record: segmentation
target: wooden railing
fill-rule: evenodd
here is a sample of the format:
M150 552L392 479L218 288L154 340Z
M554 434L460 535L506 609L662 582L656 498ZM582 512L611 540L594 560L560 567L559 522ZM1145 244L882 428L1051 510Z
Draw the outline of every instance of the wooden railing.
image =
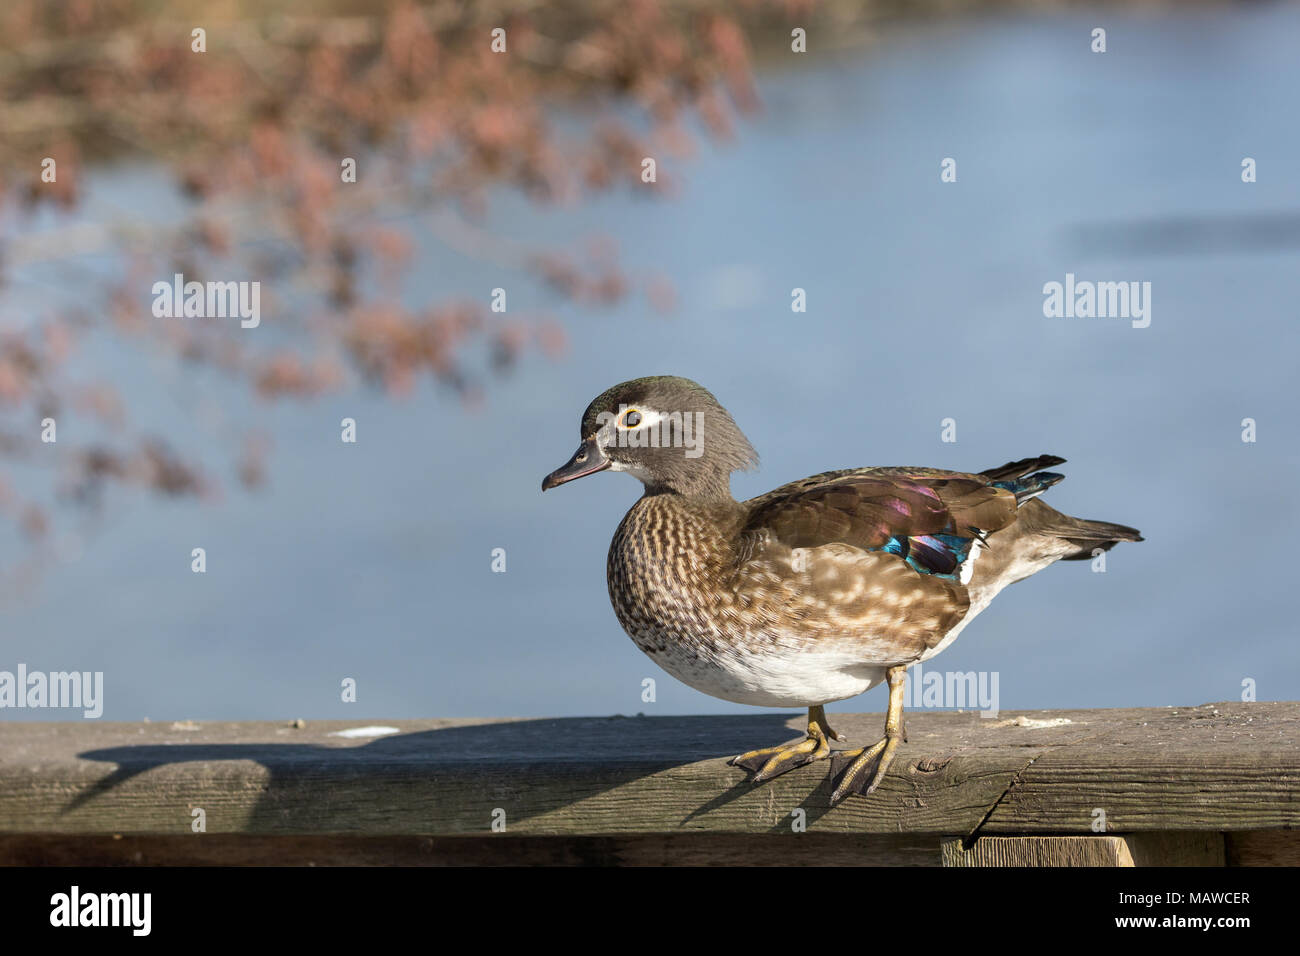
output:
M1193 707L1005 713L991 720L972 713L911 712L907 738L883 786L869 798L854 796L831 808L828 795L844 761L820 762L754 787L722 758L798 735L797 715L488 720L141 723L0 723L0 864L364 863L675 863L985 865L1300 865L1300 719L1300 703L1225 703ZM832 714L832 724L857 747L880 736L881 714ZM337 732L369 726L396 728L383 736L343 737Z

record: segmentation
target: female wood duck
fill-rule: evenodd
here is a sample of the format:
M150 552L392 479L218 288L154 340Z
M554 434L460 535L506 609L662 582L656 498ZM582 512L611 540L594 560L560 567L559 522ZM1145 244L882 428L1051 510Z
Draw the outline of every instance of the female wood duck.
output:
M639 648L675 677L698 690L732 702L771 707L808 707L808 735L798 742L744 753L729 762L754 772L755 783L831 755L830 740L844 740L828 725L823 706L889 682L889 704L883 740L855 752L831 799L837 801L850 792L872 793L882 781L903 735L902 710L905 668L940 653L1003 588L1061 560L1085 559L1122 541L1143 540L1130 526L1071 518L1034 499L1064 476L1043 469L1065 460L1044 454L973 474L927 468L881 467L826 471L738 504L730 493L730 473L757 465L757 455L730 415L704 387L682 377L640 378L612 387L593 401L582 416L579 451L542 481L542 491L603 470L631 472L646 488L616 530L608 555L608 589L617 618Z

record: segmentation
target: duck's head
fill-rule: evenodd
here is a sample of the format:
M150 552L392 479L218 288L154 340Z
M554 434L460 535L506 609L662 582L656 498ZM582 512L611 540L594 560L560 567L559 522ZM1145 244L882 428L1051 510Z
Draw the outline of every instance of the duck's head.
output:
M590 403L583 416L580 428L581 445L568 462L542 480L542 491L602 470L628 471L644 483L648 492L670 491L697 498L730 497L730 473L757 465L757 454L726 410L707 389L688 379L669 376L657 376L626 381L607 390Z

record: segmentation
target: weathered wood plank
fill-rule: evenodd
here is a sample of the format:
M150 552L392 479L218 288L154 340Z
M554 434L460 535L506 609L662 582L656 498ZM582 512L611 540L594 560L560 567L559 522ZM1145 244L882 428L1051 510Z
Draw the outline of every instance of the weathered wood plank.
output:
M1272 704L1266 720L1249 704L1222 704L1139 712L1135 716L1096 723L1096 734L1086 739L1086 745L1047 749L1017 780L1014 794L994 809L983 832L1079 831L1082 820L1104 810L1108 831L1179 829L1231 830L1294 826L1300 809L1300 774L1294 758L1300 745L1300 706ZM1196 828L1185 825L1190 820L1200 821Z
M966 848L961 837L944 840L941 847L942 866L962 868L977 867L1114 867L1126 865L1121 860L1127 854L1123 840L1118 837L1047 836L1005 837L979 837L970 848Z
M977 838L968 849L961 837L944 840L941 846L942 865L946 867L1128 867L1143 866L1202 866L1221 867L1225 865L1224 836L1216 833L1178 832L1132 834L1120 836L986 836Z
M191 833L193 808L204 809L208 833L321 834L490 834L494 819L504 819L508 834L790 833L801 820L809 831L946 835L1090 834L1097 809L1105 812L1108 831L1222 831L1300 827L1300 703L1230 703L1187 708L1039 712L990 720L971 713L910 713L908 736L883 787L870 798L852 797L831 810L829 763L815 764L754 788L723 757L797 735L800 719L794 715L536 720L440 720L384 722L401 733L358 741L330 735L368 722L313 722L301 729L273 723L204 723L195 730L172 724L14 723L0 725L0 833ZM836 714L835 725L856 746L879 737L883 716Z
M1300 867L1300 830L1261 830L1257 831L1241 831L1225 834L1227 855L1226 866L1277 866Z
M939 838L925 835L806 833L793 838L768 834L683 834L636 834L601 836L422 836L338 834L308 835L222 834L160 835L0 834L0 866L464 866L703 866L726 865L767 866L939 866Z

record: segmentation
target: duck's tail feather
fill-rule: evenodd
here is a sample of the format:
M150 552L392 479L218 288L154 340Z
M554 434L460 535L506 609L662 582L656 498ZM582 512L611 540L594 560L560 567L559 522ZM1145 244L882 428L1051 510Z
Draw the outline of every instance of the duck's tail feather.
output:
M1109 550L1121 541L1143 541L1143 537L1137 529L1116 523L1076 518L1057 511L1041 501L1030 501L1064 478L1062 474L1038 470L1065 463L1065 459L1055 455L1046 454L1007 463L980 473L990 484L1014 492L1018 505L1028 505L1019 514L1026 529L1034 534L1052 537L1069 544L1076 549L1061 560L1085 560L1091 558L1096 549Z
M993 482L1021 478L1035 471L1065 463L1066 459L1054 455L1046 454L1035 457L1009 462L999 467L986 470L979 473Z
M1145 540L1140 532L1134 528L1115 523L1082 519L1071 519L1081 529L1087 531L1085 535L1072 534L1063 538L1079 548L1078 552L1065 557L1061 560L1086 560L1091 558L1097 549L1107 551L1122 541L1139 542Z
M1036 534L1052 536L1076 548L1074 552L1063 556L1061 560L1086 560L1091 558L1097 549L1107 551L1122 541L1139 542L1145 540L1137 529L1117 523L1076 518L1057 511L1040 501L1033 504Z
M991 482L993 487L1004 489L1014 493L1018 507L1037 497L1053 485L1063 480L1065 476L1059 473L1042 471L1019 478Z

